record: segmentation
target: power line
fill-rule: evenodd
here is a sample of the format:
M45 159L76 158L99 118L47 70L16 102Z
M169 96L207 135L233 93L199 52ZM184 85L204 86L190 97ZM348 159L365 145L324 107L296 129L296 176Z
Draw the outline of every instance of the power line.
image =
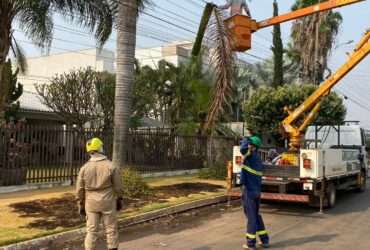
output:
M341 94L344 98L349 100L357 105L370 112L370 107L366 106L354 99L350 97L346 94L345 94L337 88L338 89L334 90Z
M200 4L199 3L194 1L195 0L187 0L195 6L199 7L204 8L204 6Z
M362 103L365 103L369 105L370 107L370 103L366 95L366 97L360 95L363 94L361 91L361 94L360 93L358 93L346 88L343 88L345 86L342 86L343 90L344 91L347 93L348 93L353 96L355 96L357 100L361 100Z
M87 37L91 37L91 34L89 33L77 30L71 29L67 27L60 25L54 25L57 27L54 29L64 32L70 32L76 35ZM151 27L150 28L154 30L152 31L148 31L146 32L151 32L152 34L159 35L159 36L163 34L163 33L166 34L166 33L161 31L162 30L157 30ZM143 47L137 46L137 48L142 49L152 49L152 47ZM108 42L116 43L116 40L112 39L108 39L107 43ZM182 40L186 40L186 38L180 37L176 37L179 38ZM159 33L156 33L157 31ZM155 30L156 32L154 32ZM160 51L159 49L158 51ZM58 28L59 27L61 28Z
M98 47L94 45L77 42L64 39L53 37L53 41L54 40L66 43L78 45L88 47L85 49L99 49ZM91 56L96 56L94 55L88 54L78 51L68 49L57 47L51 46L51 48L68 52L81 54ZM162 50L157 48L143 48L137 47L140 49L145 49L158 50L156 51L162 52ZM115 60L110 57L99 56L101 57L100 58L106 59L112 61L114 61ZM17 39L19 41L23 43L34 44L31 42ZM146 37L150 37L155 40L158 40L158 38L148 35L146 35ZM150 56L146 58L140 58L143 59L154 59L154 57ZM163 41L167 43L171 43L169 42L171 41L162 39L160 40ZM159 56L156 58L160 58L163 56ZM20 30L16 30L16 31L21 32ZM141 54L136 54L139 55Z
M190 33L196 34L197 33L193 31L186 28L182 27L181 26L171 22L167 20L165 20L159 17L157 17L151 14L147 13L144 13L147 15L153 18L161 21L168 24L178 28L186 31Z
M179 5L171 0L165 0L174 6L178 7L178 8L187 12L190 14L194 15L196 17L200 17L200 14L194 12L187 9L182 6Z
M165 11L175 16L176 17L178 17L193 24L198 25L198 23L193 20L190 19L184 16L179 14L180 13L176 13L170 10L164 8L156 4L154 4L155 8L157 8ZM154 9L153 10L154 12Z

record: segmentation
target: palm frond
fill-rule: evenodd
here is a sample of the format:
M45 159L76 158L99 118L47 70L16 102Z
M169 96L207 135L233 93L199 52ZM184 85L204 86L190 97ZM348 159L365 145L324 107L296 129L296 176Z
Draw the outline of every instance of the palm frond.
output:
M203 128L203 132L209 130L214 124L214 123L224 111L225 105L229 105L229 100L232 93L233 72L235 61L235 56L232 47L231 39L224 25L224 16L221 10L214 8L214 17L209 26L209 30L208 31L210 39L215 47L211 49L211 64L214 69L215 77L216 80L214 93Z
M84 27L86 27L91 30L94 34L98 42L98 45L101 46L107 41L112 31L114 20L114 13L112 8L111 1L107 0L96 0L92 1L78 0L49 0L50 3L54 10L58 12L63 15L66 19L79 24Z
M38 46L42 48L49 48L51 44L52 40L53 26L52 14L50 11L50 1L15 1L15 8L19 19L20 27L24 32L26 36L30 39Z

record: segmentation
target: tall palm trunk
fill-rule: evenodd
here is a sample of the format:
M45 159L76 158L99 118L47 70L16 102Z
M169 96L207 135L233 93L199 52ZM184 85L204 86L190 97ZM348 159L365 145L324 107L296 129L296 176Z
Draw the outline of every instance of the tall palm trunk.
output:
M137 0L127 0L125 1L121 0L120 2L117 23L117 57L116 80L115 103L114 128L113 164L117 167L122 167L125 162L126 149L129 147L128 133L130 116L131 114L132 92L132 88L134 80L135 51L136 41L137 4Z
M10 32L11 28L10 23L7 21L9 20L7 15L0 10L0 123L3 118L4 118L6 93L3 92L8 88L5 85L6 81L4 81L3 76L3 72L5 65L7 56L9 52L11 44L11 36Z

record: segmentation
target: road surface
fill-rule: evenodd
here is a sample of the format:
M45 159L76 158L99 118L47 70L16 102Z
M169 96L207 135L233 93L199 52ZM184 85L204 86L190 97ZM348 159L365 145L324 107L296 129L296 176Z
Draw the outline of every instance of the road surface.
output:
M346 249L355 250L370 249L370 189L363 193L359 194L351 192L340 194L335 208L320 215L316 209L309 208L304 205L294 204L263 204L262 213L271 236L271 249L310 249ZM154 223L123 230L120 237L120 250L221 250L239 250L244 242L243 236L245 228L244 216L241 208L237 206L226 210L222 207L215 207L188 213L177 218L167 218ZM81 241L64 249L81 249ZM105 249L103 242L100 242L99 250Z

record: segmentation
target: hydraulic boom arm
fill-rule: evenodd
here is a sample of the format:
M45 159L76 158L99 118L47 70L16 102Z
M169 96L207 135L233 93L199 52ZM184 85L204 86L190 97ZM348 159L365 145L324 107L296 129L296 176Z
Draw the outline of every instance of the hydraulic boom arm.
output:
M344 6L361 2L366 0L329 0L304 8L300 9L278 16L267 19L263 21L258 22L250 17L242 15L235 15L225 20L225 24L229 32L232 42L233 50L241 52L245 51L250 49L252 45L252 34L260 29L303 17L317 13L330 10L336 8L342 7Z
M294 151L300 148L303 132L312 121L319 110L323 97L329 94L331 89L344 77L358 64L370 53L370 28L357 45L345 64L340 67L331 77L321 84L319 88L310 96L297 108L293 111L287 110L289 114L282 123L283 130L288 135L290 150Z
M273 17L257 23L257 28L259 29L278 24L303 17L309 15L333 9L360 2L365 0L329 0L324 2L304 8L288 13L275 17Z

